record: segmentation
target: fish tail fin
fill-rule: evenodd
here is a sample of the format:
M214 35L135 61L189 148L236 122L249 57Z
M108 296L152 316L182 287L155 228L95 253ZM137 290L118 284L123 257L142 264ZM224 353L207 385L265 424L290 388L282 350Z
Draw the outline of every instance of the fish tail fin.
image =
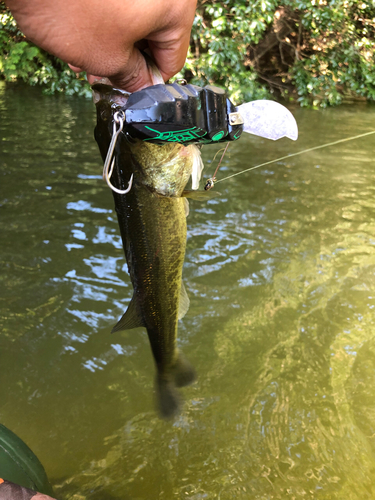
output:
M182 387L193 383L196 379L196 372L189 362L180 354L178 354L178 358L173 367L167 373L159 372L156 378L156 386L157 406L162 417L168 419L175 417L180 412L181 404L181 399L176 387Z
M174 380L177 387L183 387L191 384L197 379L195 370L189 362L180 354L179 354L174 370Z
M159 411L162 417L168 419L172 418L178 414L180 410L181 404L181 400L177 390L173 382L170 378L166 379L158 374L156 381L156 385L157 403Z

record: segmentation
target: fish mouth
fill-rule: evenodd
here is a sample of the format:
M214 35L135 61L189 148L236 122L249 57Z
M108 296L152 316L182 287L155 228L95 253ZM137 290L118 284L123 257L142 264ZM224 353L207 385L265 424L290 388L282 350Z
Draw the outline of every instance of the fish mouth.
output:
M102 78L102 79L95 81L91 87L92 88L94 105L96 104L101 100L105 100L110 101L120 106L124 106L132 93L113 87L108 78Z

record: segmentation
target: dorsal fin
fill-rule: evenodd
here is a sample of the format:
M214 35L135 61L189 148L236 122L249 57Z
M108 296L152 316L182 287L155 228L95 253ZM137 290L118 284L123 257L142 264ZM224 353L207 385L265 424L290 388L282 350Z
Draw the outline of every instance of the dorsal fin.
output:
M145 326L142 318L139 312L139 308L137 306L137 302L134 294L127 309L121 318L118 322L113 328L111 334L121 330L127 330L139 327Z

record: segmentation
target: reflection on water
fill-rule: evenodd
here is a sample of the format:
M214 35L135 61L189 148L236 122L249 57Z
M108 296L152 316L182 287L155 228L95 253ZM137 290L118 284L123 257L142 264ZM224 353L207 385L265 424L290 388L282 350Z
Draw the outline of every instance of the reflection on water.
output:
M375 495L375 342L375 267L374 136L294 157L216 185L222 196L203 203L191 202L184 279L191 301L190 310L179 326L180 345L199 373L198 383L184 391L186 402L182 414L171 424L157 419L151 398L154 370L147 338L143 329L110 335L111 328L126 309L132 294L110 193L100 176L101 162L93 139L94 111L92 104L76 98L43 96L38 89L2 85L0 91L1 180L0 185L1 270L0 305L1 421L22 437L42 460L59 498L116 499L182 498L199 499L372 499ZM375 107L361 106L320 111L294 110L301 132L297 144L284 140L275 143L249 136L231 146L220 173L222 177L296 151L366 132L374 127ZM213 149L202 150L209 176Z

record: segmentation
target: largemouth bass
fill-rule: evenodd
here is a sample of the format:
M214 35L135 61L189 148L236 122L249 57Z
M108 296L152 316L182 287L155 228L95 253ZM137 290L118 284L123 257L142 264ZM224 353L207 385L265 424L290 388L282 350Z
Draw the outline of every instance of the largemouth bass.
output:
M194 145L185 147L177 143L158 145L138 140L129 142L123 134L119 134L114 153L114 166L111 181L115 188L125 190L132 174L133 182L130 191L125 194L113 193L122 240L134 293L127 310L111 332L126 330L142 326L146 328L156 366L156 383L157 405L162 416L168 418L179 412L180 400L177 388L192 383L196 377L194 370L177 349L177 324L189 308L189 300L182 282L182 269L185 256L187 201L182 195L195 163L199 172L201 162L199 149ZM97 113L97 125L94 134L104 161L112 135L113 112L115 108L125 104L128 94L104 84L93 84Z

